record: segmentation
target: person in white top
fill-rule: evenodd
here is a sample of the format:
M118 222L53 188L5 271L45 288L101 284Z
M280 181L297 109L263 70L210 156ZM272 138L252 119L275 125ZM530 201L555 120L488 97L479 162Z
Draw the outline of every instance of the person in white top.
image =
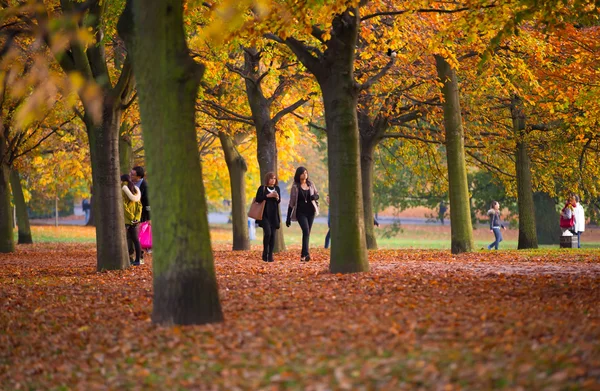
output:
M575 214L575 232L577 233L578 241L578 248L582 247L581 246L580 239L582 234L585 230L585 213L583 208L580 203L580 199L577 195L575 196L576 202L576 206L574 210Z

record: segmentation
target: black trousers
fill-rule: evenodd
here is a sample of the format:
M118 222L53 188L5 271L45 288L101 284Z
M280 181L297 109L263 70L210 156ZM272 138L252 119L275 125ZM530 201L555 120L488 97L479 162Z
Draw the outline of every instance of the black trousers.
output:
M137 224L133 225L129 225L125 224L126 230L128 246L128 251L131 256L135 251L135 262L139 262L141 254L141 248L139 238L139 232Z
M272 257L274 247L275 237L275 230L272 226L267 219L261 221L261 225L263 229L263 257Z
M297 214L296 217L302 231L302 244L301 257L305 257L309 255L309 246L310 234L315 216L314 214L310 215Z

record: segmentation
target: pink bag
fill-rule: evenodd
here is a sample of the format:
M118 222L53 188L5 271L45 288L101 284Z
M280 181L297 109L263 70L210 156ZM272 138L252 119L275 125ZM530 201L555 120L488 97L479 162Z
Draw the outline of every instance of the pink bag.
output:
M139 232L139 236L140 244L143 249L151 249L152 247L152 232L150 222L149 224L147 221L140 224Z

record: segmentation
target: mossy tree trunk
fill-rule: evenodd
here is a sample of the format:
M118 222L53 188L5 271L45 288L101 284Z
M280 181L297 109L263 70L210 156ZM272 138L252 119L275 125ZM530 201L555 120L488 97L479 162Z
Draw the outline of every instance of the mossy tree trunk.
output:
M2 161L3 152L5 152L6 146L3 137L0 136L0 253L9 253L15 251L15 246L13 234L13 216L10 199L9 176L9 167L6 163Z
M535 208L535 219L536 235L538 239L538 244L559 244L561 232L559 225L560 214L556 209L556 201L546 193L542 192L535 192L533 197Z
M459 96L459 87L456 72L446 60L441 55L435 55L437 74L443 85L441 91L444 98L443 108L444 114L445 138L448 171L451 229L451 251L453 254L472 251L473 247L473 236L470 209L469 192L464 147L464 133Z
M13 168L10 173L10 180L13 197L16 209L16 217L18 229L18 244L33 244L28 213L24 195L19 174L17 170Z
M247 170L247 165L243 156L239 153L232 137L223 132L219 132L219 135L229 173L231 188L232 217L233 235L233 250L250 250L250 245L246 213L245 178Z
M511 101L511 115L516 142L516 149L515 153L516 157L516 171L518 204L519 224L518 249L533 249L538 248L535 214L535 207L533 197L533 193L531 169L531 161L528 152L528 144L526 138L526 117L524 111L522 99L515 95Z
M349 8L341 14L336 15L332 21L331 36L325 51L317 57L302 42L290 37L284 41L307 68L316 78L320 86L323 96L327 134L331 227L331 246L330 269L331 273L347 273L368 271L369 267L366 246L362 186L361 178L359 136L357 120L357 99L360 87L354 80L354 63L359 21L359 13L357 8Z
M198 152L195 121L195 106L199 84L204 68L190 57L183 26L183 0L128 0L124 12L118 25L120 35L124 37L133 56L148 170L153 173L153 188L158 190L152 193L154 257L153 261L154 287L153 322L160 324L198 324L223 321L223 317L219 299L210 240L205 193L202 178L202 170Z
M131 135L128 131L126 123L122 123L121 126L119 138L119 152L120 170L121 174L129 174L134 163L134 156L133 152Z

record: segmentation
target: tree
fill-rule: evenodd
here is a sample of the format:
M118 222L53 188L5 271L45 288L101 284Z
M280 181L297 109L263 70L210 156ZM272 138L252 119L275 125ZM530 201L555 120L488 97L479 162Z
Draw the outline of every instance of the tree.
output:
M19 173L14 167L10 173L10 180L16 211L16 217L18 229L18 244L31 244L33 243L30 226L28 213Z
M77 41L71 41L64 52L57 54L57 61L65 72L77 72L87 82L95 82L100 88L99 96L80 95L84 110L81 116L86 127L89 140L93 182L94 210L103 212L95 214L97 253L97 270L125 269L130 266L126 243L120 179L119 148L119 131L123 109L129 101L133 84L131 61L126 57L120 70L111 71L107 58L105 40L105 34L108 12L121 5L95 0L82 4L72 0L62 0L61 5L63 13L77 17L78 25L74 26L66 25L66 33L75 33L79 28L92 30L96 41L93 45L83 46ZM47 26L50 22L50 17L44 5L43 11L37 14L38 23L42 26ZM44 38L50 47L54 47L58 34L47 33ZM98 110L102 114L98 117L93 114Z
M358 33L359 17L358 9L350 7L335 15L331 24L331 29L327 33L315 26L311 32L325 47L324 51L306 45L296 38L290 37L283 39L277 36L271 36L274 40L286 44L308 70L315 76L323 94L328 145L329 184L330 192L331 238L332 242L330 264L330 271L334 273L347 273L368 271L368 260L364 227L364 214L360 173L359 138L356 112L358 93L367 84L359 85L354 78L354 58Z
M473 248L473 239L469 199L469 194L464 147L464 132L461 113L458 81L456 71L442 55L435 55L436 67L442 85L441 90L444 100L443 106L444 110L444 122L446 139L445 143L447 156L450 208L451 232L451 249L452 253L470 252Z
M153 261L154 283L153 322L161 324L198 324L223 321L223 317L219 299L210 240L205 192L202 180L202 169L197 150L195 118L195 107L199 84L204 70L203 66L192 59L186 43L183 22L183 2L179 0L160 0L149 2L141 0L129 0L119 22L118 28L132 54L138 88L140 109L144 136L147 165L153 176L153 185L157 190L152 198L155 247Z

